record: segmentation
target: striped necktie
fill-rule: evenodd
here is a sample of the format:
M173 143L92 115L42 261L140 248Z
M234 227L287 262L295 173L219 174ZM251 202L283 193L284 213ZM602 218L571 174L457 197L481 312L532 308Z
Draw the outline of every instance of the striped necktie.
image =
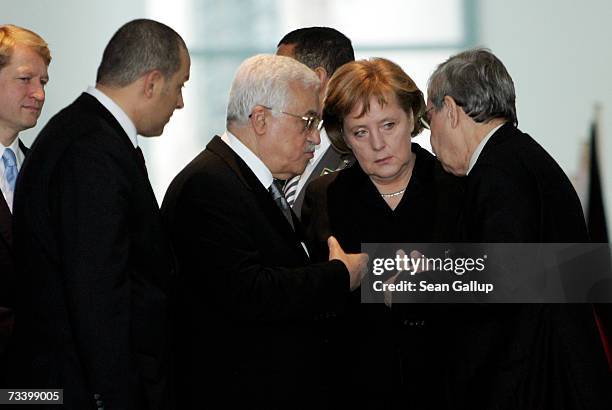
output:
M293 206L297 197L297 189L300 177L300 175L297 175L286 182L283 191L284 191L284 195L290 207L294 207Z
M288 203L280 189L276 186L276 180L269 186L269 191L277 205L281 210L283 214L293 229L294 229L293 220L290 207Z

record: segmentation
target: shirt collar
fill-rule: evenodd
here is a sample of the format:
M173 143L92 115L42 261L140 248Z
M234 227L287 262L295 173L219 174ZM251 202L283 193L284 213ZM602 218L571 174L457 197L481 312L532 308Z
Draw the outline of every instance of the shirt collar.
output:
M123 111L119 105L114 102L111 98L98 89L90 86L86 89L86 92L95 98L109 111L118 122L129 138L135 148L138 147L137 131L134 124L127 114Z
M323 155L327 150L327 149L331 144L331 142L329 138L325 129L324 127L320 132L320 144L319 144L315 147L314 158L310 161L318 162L317 157L323 156Z
M245 145L235 136L231 132L227 131L220 137L248 166L265 188L267 190L268 190L273 181L273 176L271 172L263 162Z
M24 160L24 154L21 150L20 146L19 145L19 138L15 138L15 139L10 145L6 147L2 144L0 144L0 159L4 155L4 151L8 148L10 148L13 152L14 153L16 158L17 168L19 170Z
M465 175L469 175L469 174L475 165L486 144L495 132L505 124L503 123L496 127L491 130L481 141L474 152L470 158L468 169Z

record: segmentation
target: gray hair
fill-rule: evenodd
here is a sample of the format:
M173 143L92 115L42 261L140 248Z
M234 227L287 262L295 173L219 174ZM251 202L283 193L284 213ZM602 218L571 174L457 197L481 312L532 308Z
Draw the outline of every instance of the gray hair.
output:
M143 75L154 70L159 70L166 79L176 73L180 66L180 57L181 49L187 50L184 40L171 28L154 20L138 19L124 24L113 36L106 47L97 74L96 82L108 86L123 87L132 83Z
M249 116L255 106L260 105L283 111L292 96L290 92L291 85L297 82L305 88L315 88L318 93L320 81L314 72L300 62L288 57L264 54L260 54L249 58L242 63L237 71L230 90L226 119L227 123L246 124Z
M518 123L515 105L515 91L512 79L501 61L487 49L480 48L465 51L450 57L447 61L439 65L431 76L428 83L428 98L437 110L442 109L444 96L450 96L475 122L485 122L497 118L502 118L512 122L516 127Z

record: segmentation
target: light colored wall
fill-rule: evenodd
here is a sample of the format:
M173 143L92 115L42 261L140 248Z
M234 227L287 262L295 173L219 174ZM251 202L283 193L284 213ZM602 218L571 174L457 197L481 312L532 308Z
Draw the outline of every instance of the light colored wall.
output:
M132 0L128 1L114 0L94 1L84 0L3 0L0 15L0 24L15 24L32 30L40 35L48 42L52 55L52 61L49 69L50 81L46 89L46 101L40 118L36 127L21 133L20 137L29 145L49 119L56 113L75 99L89 85L95 85L96 71L102 56L103 49L114 32L125 22L143 15L145 0Z
M519 126L530 134L548 150L570 176L577 173L582 141L587 137L595 102L601 103L603 108L600 147L606 196L608 221L612 221L612 165L605 161L612 155L612 47L609 42L612 37L612 3L606 0L517 0L510 2L503 0L475 0L479 16L480 43L492 49L505 63L516 83ZM73 100L86 86L94 83L96 70L105 44L118 27L133 18L151 15L158 17L150 5L161 1L79 0L4 0L0 23L13 23L33 29L49 42L53 55L50 71L51 81L47 89L47 101L37 127L21 134L26 143L30 143L50 117ZM150 167L162 169L165 165L160 153L168 153L168 146L195 151L181 158L193 157L199 149L182 146L180 131L189 115L190 100L202 97L187 95L185 113L176 114L160 140L144 145ZM166 186L169 181L150 171L154 186ZM182 33L191 29L174 25L174 21L165 21ZM191 72L193 82L206 73ZM216 130L198 130L204 136ZM163 193L160 187L155 189L160 200ZM176 2L184 8L190 1Z
M481 0L479 4L481 28L480 33L481 43L488 47L502 59L514 80L517 93L517 108L520 128L531 135L548 150L571 177L578 171L581 144L589 134L589 125L594 113L595 102L602 104L602 116L600 140L600 164L603 168L603 181L606 197L608 228L612 229L612 162L612 87L612 2L605 0L516 0L512 1L494 0Z

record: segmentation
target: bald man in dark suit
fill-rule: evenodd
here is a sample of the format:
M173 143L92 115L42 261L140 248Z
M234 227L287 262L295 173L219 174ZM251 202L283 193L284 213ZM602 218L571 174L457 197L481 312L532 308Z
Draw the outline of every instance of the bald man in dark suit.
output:
M182 87L189 77L190 59L185 43L171 27L151 20L140 19L129 22L118 30L107 45L99 68L95 87L90 87L71 104L53 117L40 133L24 165L17 185L15 201L15 251L21 264L17 290L17 317L12 354L11 386L21 388L64 388L63 409L109 409L142 410L169 408L169 303L175 271L174 256L163 232L158 206L148 179L143 156L138 145L139 136L150 137L160 135L174 110L183 108Z

